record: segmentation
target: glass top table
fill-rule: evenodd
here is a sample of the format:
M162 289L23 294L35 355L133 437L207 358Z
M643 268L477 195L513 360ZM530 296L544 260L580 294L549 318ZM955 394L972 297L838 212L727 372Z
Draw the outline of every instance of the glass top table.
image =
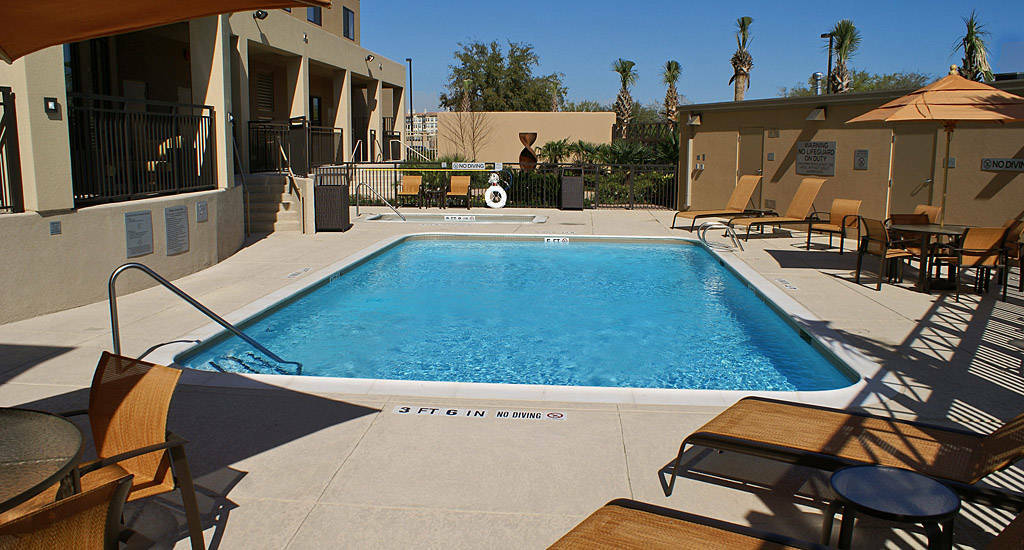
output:
M65 418L51 413L11 408L0 408L0 512L6 511L24 502L67 477L72 470L80 461L83 450L83 436L78 427Z

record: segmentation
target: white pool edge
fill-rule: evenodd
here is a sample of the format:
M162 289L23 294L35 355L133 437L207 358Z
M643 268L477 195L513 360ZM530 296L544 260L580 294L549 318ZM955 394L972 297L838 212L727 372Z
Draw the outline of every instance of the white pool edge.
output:
M715 250L692 238L661 236L571 235L570 239L580 241L637 241L689 243L706 249L780 311L788 315L797 327L857 375L859 379L850 386L833 390L797 391L717 390L538 385L493 383L394 380L286 375L226 373L185 368L174 361L177 356L224 332L222 326L212 322L178 338L185 340L201 340L200 344L176 343L160 347L146 360L184 368L181 383L201 386L266 388L271 386L312 393L358 394L421 397L653 405L728 406L747 396L760 396L812 404L843 408L852 404L863 405L881 401L877 391L869 390L867 381L883 378L883 367L843 341L842 337L824 321L740 259L734 252ZM239 325L274 307L279 303L401 242L426 238L447 238L527 241L567 237L562 234L509 234L422 232L386 238L223 316L230 324Z

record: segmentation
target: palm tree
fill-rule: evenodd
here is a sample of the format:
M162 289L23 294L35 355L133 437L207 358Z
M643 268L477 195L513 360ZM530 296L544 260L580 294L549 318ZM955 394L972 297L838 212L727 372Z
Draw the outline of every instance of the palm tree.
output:
M828 82L830 93L845 93L850 91L851 81L851 73L848 67L847 63L859 47L861 40L861 34L850 19L845 19L837 22L831 32L834 41L833 52L835 56L835 64Z
M621 137L625 137L626 127L631 121L633 114L633 100L629 92L629 86L634 85L637 80L637 72L634 70L635 62L621 58L613 61L612 70L619 74L621 83L621 87L614 104L614 110L616 114L616 123Z
M668 85L664 102L665 112L665 116L671 123L675 123L678 106L678 94L676 88L676 84L681 74L681 67L677 60L670 60L665 63L663 78L664 83Z
M745 95L745 91L749 88L749 73L753 66L752 57L747 49L750 42L750 32L749 28L753 20L751 17L745 16L737 19L737 29L736 38L738 47L731 59L731 63L734 70L734 73L729 82L734 85L734 101L742 101Z
M987 59L987 49L984 38L990 34L977 19L976 15L973 10L970 17L963 20L966 26L966 33L955 45L954 51L963 50L964 54L959 74L968 79L976 81L993 81L993 75Z

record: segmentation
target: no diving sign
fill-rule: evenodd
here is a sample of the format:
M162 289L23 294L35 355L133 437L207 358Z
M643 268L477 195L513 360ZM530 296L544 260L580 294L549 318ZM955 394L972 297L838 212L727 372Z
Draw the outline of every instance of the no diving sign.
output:
M525 421L529 422L566 420L566 414L562 411L510 410L499 410L492 412L486 409L479 409L421 406L398 405L393 410L393 414L416 416L428 416L446 418L472 418L476 419L493 418L503 420Z

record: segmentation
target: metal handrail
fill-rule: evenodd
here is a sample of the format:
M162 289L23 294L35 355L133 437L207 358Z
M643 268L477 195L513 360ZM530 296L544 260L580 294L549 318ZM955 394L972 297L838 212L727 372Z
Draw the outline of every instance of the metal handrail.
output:
M358 183L355 190L356 198L356 217L360 216L359 212L360 200L359 190L362 186L369 190L381 200L404 221L408 220L388 201L378 192L364 183Z
M136 269L148 275L176 295L194 307L209 318L217 323L278 363L296 365L298 375L302 374L302 365L298 362L284 360L203 305L188 294L161 276L144 264L133 262L129 262L120 266L113 271L108 282L108 295L111 321L112 341L114 353L119 355L121 351L116 296L116 279L122 273L130 269Z
M362 145L362 140L357 140L353 148L352 153L350 157L350 162L357 162L356 157L356 153L361 149Z
M742 243L734 230L731 226L718 222L704 222L697 230L698 237L702 243L711 248L729 250L737 248L742 252L744 249ZM726 233L732 240L734 246L723 245L709 242L706 237L706 233L711 229L724 229Z
M418 151L417 151L406 143L402 144L406 149L417 155L423 159L428 162L432 162L432 160ZM401 139L391 139L389 144L397 141L401 143Z

